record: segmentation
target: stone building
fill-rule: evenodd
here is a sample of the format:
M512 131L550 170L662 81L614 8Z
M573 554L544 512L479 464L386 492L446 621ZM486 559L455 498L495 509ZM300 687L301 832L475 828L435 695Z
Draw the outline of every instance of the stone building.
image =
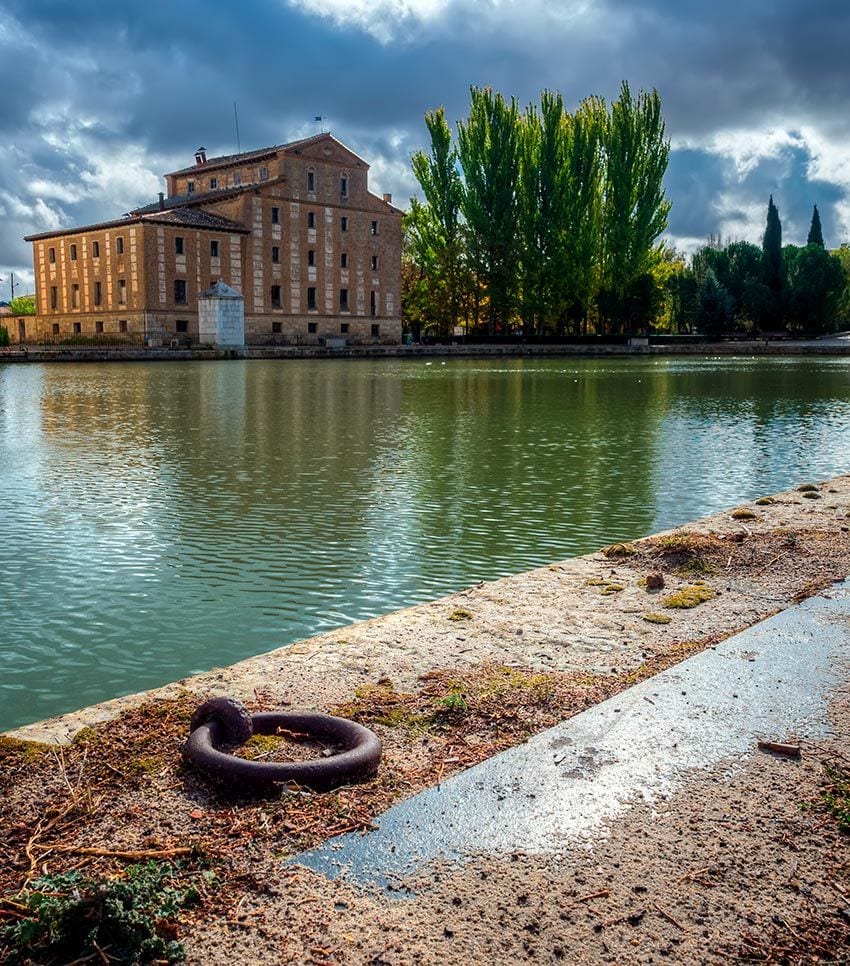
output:
M368 191L368 164L328 133L302 140L230 156L208 158L201 147L192 166L165 175L167 190L157 201L110 222L28 236L32 244L39 314L27 320L27 330L11 334L29 342L112 336L150 345L199 341L198 295L220 280L243 294L247 344L318 343L337 338L352 343L397 343L401 341L401 212L386 193L382 199Z

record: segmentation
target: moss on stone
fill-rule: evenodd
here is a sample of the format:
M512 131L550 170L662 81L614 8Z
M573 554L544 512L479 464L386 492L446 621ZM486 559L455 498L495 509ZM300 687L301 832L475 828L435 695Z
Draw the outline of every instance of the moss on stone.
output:
M623 585L612 583L608 583L602 587L600 593L604 596L612 595L620 592L624 590Z
M5 758L16 758L29 762L35 762L42 758L50 749L49 745L42 743L19 739L4 735L0 735L0 762Z
M776 501L771 496L765 496L758 499L754 501L756 505L761 506L766 506L775 504Z
M739 520L751 520L756 518L756 514L751 510L747 508L738 508L731 513L732 519Z
M459 608L449 614L448 619L456 622L469 620L473 619L474 615L471 611Z
M635 555L637 551L633 544L629 543L617 543L604 547L601 552L608 558L621 558Z
M669 615L658 613L646 613L641 615L642 619L647 622L655 624L667 624L671 623L672 619Z
M689 609L697 606L715 597L715 591L701 583L695 583L681 588L663 600L663 607L674 609Z
M817 500L823 499L822 498L821 494L815 491L806 491L802 493L802 497L806 499Z
M797 492L803 493L816 492L818 488L813 484L803 484L797 487Z

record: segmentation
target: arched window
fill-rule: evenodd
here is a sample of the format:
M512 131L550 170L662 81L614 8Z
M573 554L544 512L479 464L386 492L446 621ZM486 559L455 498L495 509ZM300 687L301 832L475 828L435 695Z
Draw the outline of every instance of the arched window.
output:
M349 191L349 175L347 171L341 174L340 179L340 192L341 198L347 198Z
M311 168L307 172L307 190L310 194L315 192L315 173Z

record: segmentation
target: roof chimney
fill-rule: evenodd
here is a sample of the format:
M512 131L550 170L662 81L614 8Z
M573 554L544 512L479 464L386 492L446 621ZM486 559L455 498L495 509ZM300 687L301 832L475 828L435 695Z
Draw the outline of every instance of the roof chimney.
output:
M384 192L383 197L384 202L391 204L392 202L392 194L390 193L385 193Z
M160 211L164 210L164 194L163 192L159 192L159 209Z
M206 163L207 159L205 147L201 146L195 153L195 160L197 165L201 165Z

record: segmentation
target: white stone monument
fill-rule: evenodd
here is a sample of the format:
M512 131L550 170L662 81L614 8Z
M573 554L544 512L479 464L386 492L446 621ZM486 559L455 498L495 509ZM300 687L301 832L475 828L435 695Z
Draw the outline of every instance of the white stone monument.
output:
M209 289L201 293L198 298L199 324L199 343L224 347L245 347L244 299L241 293L219 280Z

